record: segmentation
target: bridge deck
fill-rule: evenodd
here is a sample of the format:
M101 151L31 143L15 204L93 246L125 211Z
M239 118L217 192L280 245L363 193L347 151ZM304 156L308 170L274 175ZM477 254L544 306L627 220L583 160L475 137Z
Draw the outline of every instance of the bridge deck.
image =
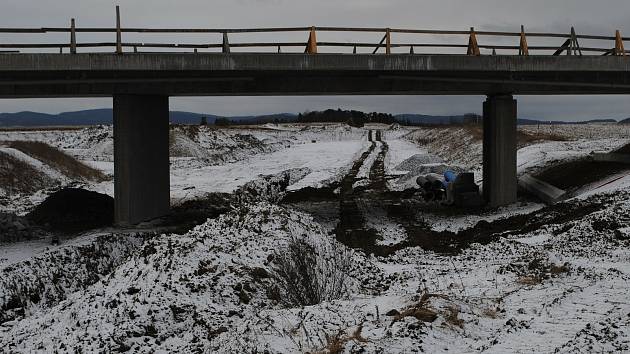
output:
M624 94L630 92L630 58L622 56L503 56L431 55L398 54L386 55L354 54L239 53L128 53L124 54L88 53L82 54L0 54L0 97L110 96L117 93L179 95L343 95L398 94L490 94L499 93L522 94Z

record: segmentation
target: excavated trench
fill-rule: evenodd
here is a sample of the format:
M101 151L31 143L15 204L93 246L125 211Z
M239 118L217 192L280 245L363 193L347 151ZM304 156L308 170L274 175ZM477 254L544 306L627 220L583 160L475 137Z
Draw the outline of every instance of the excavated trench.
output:
M544 208L530 214L518 215L489 222L482 220L472 227L457 232L443 231L435 231L421 218L423 213L450 214L457 215L479 213L480 210L462 210L444 206L436 202L425 202L416 190L396 191L388 189L385 171L385 161L389 148L386 142L382 140L380 130L373 134L380 145L373 141L369 149L356 160L347 174L339 183L319 189L309 188L290 193L280 202L290 204L313 214L315 218L335 222L334 233L339 241L350 247L380 256L385 256L407 247L417 247L443 254L455 254L475 243L487 244L507 235L523 234L540 228L546 225L566 224L603 209L605 205L605 201L589 200L570 203L562 203ZM377 243L382 237L378 231L368 225L367 219L379 209L386 215L389 220L401 226L408 236L405 240L391 245ZM379 145L380 149L369 170L369 180L367 184L355 186L360 168ZM313 208L313 204L319 204L318 208Z

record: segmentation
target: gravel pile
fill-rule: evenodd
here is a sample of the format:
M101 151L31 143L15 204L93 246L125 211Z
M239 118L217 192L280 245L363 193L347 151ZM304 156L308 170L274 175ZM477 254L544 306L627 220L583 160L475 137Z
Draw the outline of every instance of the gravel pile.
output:
M412 156L405 160L401 163L394 169L398 170L403 171L417 172L425 169L425 165L430 164L438 164L444 162L441 158L435 155L429 154L417 154Z

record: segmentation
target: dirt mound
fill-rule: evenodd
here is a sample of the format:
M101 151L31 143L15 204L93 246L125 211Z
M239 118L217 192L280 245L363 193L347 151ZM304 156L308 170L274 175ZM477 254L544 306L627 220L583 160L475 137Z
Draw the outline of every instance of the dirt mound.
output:
M47 175L31 166L27 163L6 153L0 152L0 194L6 194L11 195L19 193L32 193L38 190L54 185L55 181Z
M208 154L191 136L185 133L180 131L172 130L169 136L169 156L174 157L203 157Z
M431 154L417 154L408 158L395 167L396 170L404 171L408 171L415 172L424 169L426 165L431 164L438 164L444 162L441 158L435 155Z
M571 191L629 169L628 165L615 162L594 161L590 159L579 159L573 161L557 164L543 171L537 175L535 177L559 188Z
M31 212L26 216L30 221L47 229L52 231L67 232L76 232L113 225L114 219L114 199L106 195L81 189L73 188L66 188L52 194Z
M101 181L105 180L105 176L99 171L82 163L71 156L54 147L42 142L30 141L14 141L9 144L10 147L20 151L34 158L43 162L61 172L68 177L76 179L82 179L94 181Z
M615 153L624 154L630 154L630 143L628 144L627 144L614 151Z
M0 212L0 243L7 242L15 242L34 239L39 237L44 236L44 232L31 226L28 220L15 214Z

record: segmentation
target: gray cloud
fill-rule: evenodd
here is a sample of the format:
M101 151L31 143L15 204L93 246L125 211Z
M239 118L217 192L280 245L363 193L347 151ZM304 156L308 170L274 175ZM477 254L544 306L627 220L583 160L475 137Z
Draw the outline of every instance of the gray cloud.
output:
M472 1L450 0L317 0L181 0L129 0L121 3L123 26L155 27L255 27L315 25L326 26L358 26L448 29L467 29L472 26L481 30L519 30L521 23L530 31L568 32L572 24L579 33L612 34L617 29L630 36L630 22L626 21L630 9L630 2L623 0L592 1L588 0L482 0ZM230 115L281 112L295 112L332 107L354 108L371 111L388 111L394 113L417 113L450 114L479 111L483 97L471 96L351 96L319 97L227 97L171 98L171 109ZM67 26L70 17L75 17L79 26L113 26L115 2L95 0L58 0L54 2L43 2L39 0L4 0L0 20L3 27ZM524 117L535 117L547 119L573 119L578 120L602 117L622 118L630 115L630 104L625 96L544 97L519 97L519 116ZM24 110L55 112L86 108L111 106L111 99L25 99L0 101L0 111L10 112ZM218 36L199 35L187 37L147 37L153 40L202 41L219 41ZM43 37L19 36L0 36L0 41L42 41ZM352 40L353 34L321 34L331 39ZM46 35L45 40L68 40L63 35ZM295 34L287 38L299 39L305 34ZM112 40L106 36L97 36L93 38ZM380 40L366 35L367 40ZM81 36L80 41L93 39ZM250 38L238 37L235 41ZM433 40L427 36L423 40Z

